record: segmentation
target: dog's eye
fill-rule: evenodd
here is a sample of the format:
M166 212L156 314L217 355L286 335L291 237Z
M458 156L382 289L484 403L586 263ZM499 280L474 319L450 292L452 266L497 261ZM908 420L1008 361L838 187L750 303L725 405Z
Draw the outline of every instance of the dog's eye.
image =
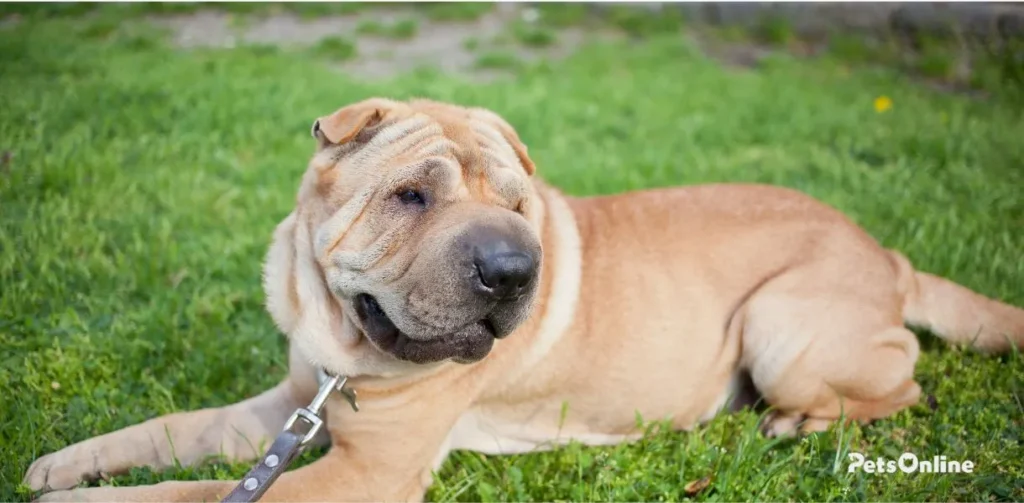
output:
M415 204L424 205L425 201L422 195L418 192L414 190L405 190L398 193L399 200L403 203L408 204Z

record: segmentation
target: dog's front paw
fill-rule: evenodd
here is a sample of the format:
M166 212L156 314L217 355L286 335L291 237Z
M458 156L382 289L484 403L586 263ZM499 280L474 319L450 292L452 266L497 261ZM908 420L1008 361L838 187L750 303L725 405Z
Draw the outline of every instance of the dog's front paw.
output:
M168 481L152 485L115 487L109 486L78 488L67 490L58 490L44 494L36 501L43 502L97 502L108 503L123 502L127 503L156 502L164 503L177 502L220 501L237 485L235 481Z
M36 460L29 468L24 478L24 483L34 491L49 491L69 489L74 487L84 480L91 480L98 476L96 456L91 456L89 460L81 459L73 446L44 456Z
M763 434L769 438L781 438L794 437L827 431L835 420L822 418L813 418L799 413L783 413L775 411L765 417L760 427Z
M91 500L87 497L88 493L82 490L58 490L46 493L37 498L34 502L44 503L65 502L78 502L89 501Z
M763 434L768 438L787 437L796 437L799 427L805 419L804 414L790 413L784 413L777 411L773 411L766 416L760 426Z

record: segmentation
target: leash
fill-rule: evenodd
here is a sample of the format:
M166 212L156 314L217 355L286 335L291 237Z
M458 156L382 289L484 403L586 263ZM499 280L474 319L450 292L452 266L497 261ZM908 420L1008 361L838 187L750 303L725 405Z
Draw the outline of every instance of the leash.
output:
M343 376L329 376L323 369L318 369L317 377L320 387L317 394L307 407L297 409L285 424L283 430L276 438L262 459L249 471L238 485L223 499L221 503L251 503L259 500L280 475L284 473L290 464L313 439L323 426L321 412L331 392L338 391L345 397L354 411L358 411L357 397L355 391L345 387L349 377ZM300 421L309 427L305 434L299 430Z

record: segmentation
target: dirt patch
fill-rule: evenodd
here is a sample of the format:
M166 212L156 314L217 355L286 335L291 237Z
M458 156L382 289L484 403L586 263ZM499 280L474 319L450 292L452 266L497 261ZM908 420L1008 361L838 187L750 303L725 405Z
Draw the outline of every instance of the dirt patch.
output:
M277 13L251 18L242 18L218 11L203 11L186 15L153 17L150 21L171 30L174 44L182 48L208 47L231 48L243 45L272 45L282 47L310 47L330 38L338 38L355 43L356 55L349 60L330 63L332 67L360 79L375 80L390 78L419 67L430 67L476 80L489 80L510 74L502 68L481 68L481 57L491 51L499 51L507 57L520 62L563 59L587 41L614 37L611 33L569 27L559 29L551 43L543 47L528 47L515 41L510 32L513 23L529 24L537 20L537 10L521 4L496 4L495 8L472 21L434 21L410 9L376 8L364 13L304 19L291 13ZM416 23L415 33L407 38L400 39L358 33L364 23L387 25L411 20Z
M702 53L722 63L728 67L747 69L757 68L765 58L777 53L773 48L752 43L732 43L720 41L708 36L692 34L687 37Z
M12 14L7 16L0 18L0 29L10 29L15 27L21 23L22 19L20 15L16 14Z
M5 150L0 155L0 174L5 175L9 175L11 162L14 156L12 152Z

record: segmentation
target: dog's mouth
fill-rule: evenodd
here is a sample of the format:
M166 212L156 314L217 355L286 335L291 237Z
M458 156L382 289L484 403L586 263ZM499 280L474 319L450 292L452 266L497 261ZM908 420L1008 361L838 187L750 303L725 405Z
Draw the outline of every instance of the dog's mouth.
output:
M478 361L490 353L497 332L492 322L486 318L470 324L450 334L443 334L425 339L413 339L399 329L388 316L375 298L368 294L359 294L355 300L355 311L364 332L370 341L382 351L389 353L397 358L415 363L431 363L451 358L460 363L469 363Z

